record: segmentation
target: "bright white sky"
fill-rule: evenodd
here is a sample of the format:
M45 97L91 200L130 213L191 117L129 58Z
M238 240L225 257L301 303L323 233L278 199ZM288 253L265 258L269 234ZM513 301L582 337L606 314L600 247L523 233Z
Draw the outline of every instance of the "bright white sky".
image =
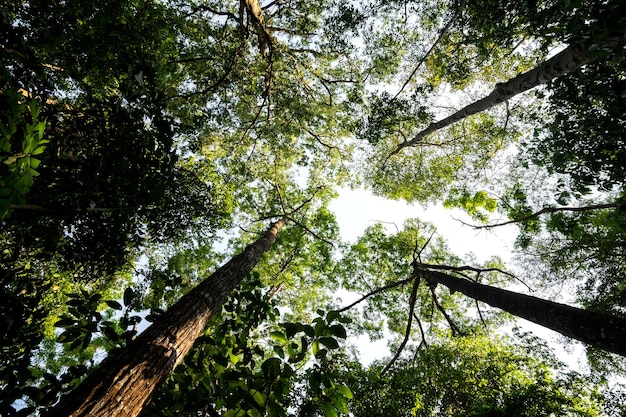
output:
M448 210L439 205L426 208L416 205L410 205L402 201L395 201L377 197L362 189L355 190L341 189L338 198L331 202L330 208L335 214L340 227L343 240L348 241L355 241L363 232L366 227L371 226L378 222L383 222L390 232L395 232L394 222L400 230L406 218L415 218L435 224L440 235L446 239L449 246L455 255L462 256L470 252L474 253L479 261L483 261L494 256L498 256L505 260L510 260L515 230L515 226L505 226L492 231L478 231L464 225L455 219L460 219L467 223L475 223L463 212L459 210Z
M475 223L463 211L446 209L439 205L426 208L416 205L410 205L402 201L395 201L377 197L362 189L355 190L340 189L338 198L331 202L330 209L335 213L343 241L353 242L362 234L365 228L379 222L384 222L390 233L395 231L394 222L400 230L405 219L415 217L435 224L439 233L447 242L452 252L458 256L463 256L472 252L479 263L495 256L499 256L507 264L512 257L513 244L516 234L516 227L512 225L499 227L492 231L475 230L454 219L460 219L467 223ZM580 343L569 347L574 351L566 351L558 341L562 337L557 333L519 318L519 325L523 330L532 332L549 341L557 356L571 367L575 369L585 364L580 361L583 351ZM384 339L371 343L367 337L358 337L355 343L359 351L361 361L366 365L377 359L391 355ZM341 295L345 304L351 303L350 294L346 293Z

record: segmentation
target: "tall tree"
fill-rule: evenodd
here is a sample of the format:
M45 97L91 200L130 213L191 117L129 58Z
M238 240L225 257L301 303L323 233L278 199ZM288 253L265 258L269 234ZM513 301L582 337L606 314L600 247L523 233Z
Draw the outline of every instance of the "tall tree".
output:
M506 311L514 315L528 320L590 345L615 353L626 356L626 320L616 317L584 310L570 306L470 281L437 271L422 268L419 264L414 263L414 275L424 278L429 285L442 284L449 288L451 292L459 292L470 297Z
M462 109L447 117L431 124L412 138L399 144L389 156L394 155L407 147L415 146L430 134L470 116L483 111L512 98L519 94L543 84L553 79L578 70L583 66L602 58L603 54L594 53L593 50L610 51L619 51L626 42L626 32L622 32L617 35L608 37L603 33L601 39L591 40L586 46L572 45L533 69L505 82L497 84L493 91L485 97L466 106Z
M251 270L275 241L278 232L288 219L284 218L272 224L262 237L248 246L238 255L221 267L199 285L184 296L157 321L132 342L126 349L104 363L51 411L49 416L137 416L161 381L182 361L194 342L214 315L219 311L231 292Z

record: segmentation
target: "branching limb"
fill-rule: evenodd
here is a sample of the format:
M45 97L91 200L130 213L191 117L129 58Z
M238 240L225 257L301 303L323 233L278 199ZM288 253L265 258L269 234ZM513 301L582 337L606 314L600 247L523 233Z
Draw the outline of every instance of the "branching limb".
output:
M291 217L287 216L288 219L313 236L319 240L331 246L332 247L334 247L334 244L328 240L320 236L316 233L311 230L300 222Z
M483 325L483 326L488 333L489 330L488 325L484 319L478 300L474 300L479 316L480 319Z
M414 315L414 309L417 297L417 292L419 285L420 281L420 277L415 277L413 286L409 302L409 312L406 330L405 333L404 338L396 352L394 356L387 364L381 372L381 375L384 375L391 367L399 357L404 348L409 340L413 317Z
M421 321L415 312L413 312L413 316L417 323L419 328L422 339L422 342L420 343L420 347L422 344L427 347L428 345L423 327Z
M469 266L463 266L457 267L445 265L431 264L420 264L420 267L427 269L442 270L452 271L456 272L469 271L474 272L478 274L486 272L497 272L503 274L512 278L524 285L529 291L534 292L534 290L522 280L515 275L509 272L503 270L499 268L480 268ZM469 277L463 275L467 278Z
M326 148L330 150L335 149L333 150L338 150L340 149L336 146L330 145L326 143L323 141L322 140L320 136L313 132L309 129L307 129L307 133L313 137L319 144Z
M407 284L415 279L414 277L410 277L378 288L373 290L360 298L356 301L347 306L335 311L339 313L345 312L358 304L375 295L390 289Z
M477 230L482 229L486 229L488 230L497 227L513 224L524 222L542 216L540 215L559 212L581 212L619 207L619 203L615 202L616 203L610 203L576 207L545 207L534 213L515 219L504 222L484 225L473 225L460 221L465 225L467 225Z
M430 290L434 304L437 308L442 314L450 326L453 336L459 335L463 336L464 334L453 321L440 303L436 294L434 285L429 285Z
M461 0L460 4L452 17L448 22L445 27L441 30L439 36L426 53L417 64L412 72L402 86L398 92L394 97L394 99L398 97L406 87L411 80L415 75L419 69L441 41L460 14L464 5L464 0Z

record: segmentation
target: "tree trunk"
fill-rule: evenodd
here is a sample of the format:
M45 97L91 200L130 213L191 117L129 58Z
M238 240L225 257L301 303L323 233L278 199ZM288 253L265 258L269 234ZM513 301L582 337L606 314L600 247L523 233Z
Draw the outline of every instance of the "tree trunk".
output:
M429 271L417 268L416 272L430 284L442 284L449 288L451 293L460 292L467 296L483 302L550 329L593 346L621 355L626 357L626 320L618 317L597 313L550 301L531 296L476 283L437 271Z
M109 360L105 360L98 369L60 402L48 415L61 417L74 416L114 416L118 417L137 416L161 381L179 364L213 316L218 313L231 292L252 269L275 241L277 233L286 222L286 217L271 225L260 239L249 245L239 254L233 258L178 301L168 311L127 346L123 352Z
M590 48L583 48L576 46L570 46L564 50L533 69L519 75L503 83L499 83L489 95L467 106L453 114L439 121L431 123L428 127L417 134L414 138L398 145L391 155L396 154L406 147L418 145L424 138L437 131L453 124L469 116L481 112L524 92L565 74L576 71L584 65L600 59L605 54L601 53L590 53ZM625 45L626 37L626 32L622 31L618 36L614 36L591 44L594 50L603 51L607 49L612 51Z

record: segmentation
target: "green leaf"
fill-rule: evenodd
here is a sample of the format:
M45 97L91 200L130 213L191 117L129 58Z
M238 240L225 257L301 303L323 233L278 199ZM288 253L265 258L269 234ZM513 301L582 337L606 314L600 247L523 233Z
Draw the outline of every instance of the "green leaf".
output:
M117 301L113 300L107 300L103 301L107 304L107 306L113 309L118 310L122 310L123 308L121 304Z
M264 372L269 380L273 380L276 376L280 374L280 366L282 363L281 359L277 358L270 358L265 360L261 366L261 368Z
M350 389L345 385L338 385L336 388L337 391L346 398L348 399L352 399L353 397L353 395Z
M63 318L55 322L54 326L57 327L66 327L75 325L76 322L77 321L71 318Z
M320 343L324 344L327 348L331 349L335 349L339 348L339 344L336 339L335 339L331 337L323 337L319 339Z
M328 402L321 402L320 405L325 416L326 417L338 417L338 414L333 404L332 404Z
M347 405L346 399L341 395L337 394L332 394L330 398L333 404L338 411L345 414L348 414L349 412Z
M337 311L331 310L326 315L326 320L328 323L332 323L334 321L339 319L340 315L341 314Z
M302 330L307 336L312 337L316 336L315 335L315 331L313 327L309 325L304 325L302 326Z
M266 395L263 393L255 389L251 389L249 392L252 396L256 403L260 406L264 406L265 404L266 399Z
M288 342L288 338L282 332L278 331L274 331L270 332L270 337L276 341L280 343L286 343Z
M293 337L298 331L298 325L294 323L282 323L281 325L285 330L286 337L289 338Z
M334 324L336 325L332 325L329 327L331 334L332 334L337 337L344 339L348 336L347 335L345 328L340 324Z
M128 287L125 291L123 295L123 299L124 305L128 307L133 302L135 295L134 291L133 291L132 287Z
M240 417L245 415L245 411L243 409L239 408L234 408L236 409L231 409L227 411L224 415L224 417Z

